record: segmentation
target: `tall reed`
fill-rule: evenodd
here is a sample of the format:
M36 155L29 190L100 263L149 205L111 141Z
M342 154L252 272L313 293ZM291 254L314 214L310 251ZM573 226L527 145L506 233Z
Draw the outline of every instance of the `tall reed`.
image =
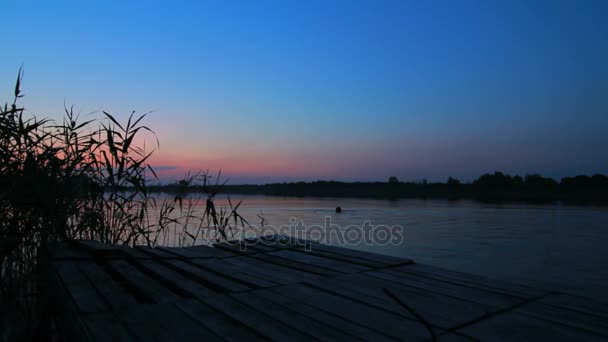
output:
M22 290L35 269L38 250L49 242L77 239L91 239L110 244L131 245L142 244L153 245L170 243L184 245L206 242L211 235L213 240L227 240L234 227L248 223L236 212L240 204L217 208L214 201L224 184L217 179L213 184L208 173L196 173L179 182L185 189L170 200L158 201L151 196L147 185L158 177L148 161L159 145L153 130L143 124L146 115L130 114L125 122L120 122L110 113L102 112L97 119L82 120L71 108L66 108L63 121L59 122L31 115L18 104L23 95L21 89L24 72L19 69L12 100L0 108L0 302L13 294L15 288ZM136 143L142 135L155 140L154 148L148 151ZM185 191L188 186L196 186L203 191L196 193ZM170 241L169 236L177 237Z

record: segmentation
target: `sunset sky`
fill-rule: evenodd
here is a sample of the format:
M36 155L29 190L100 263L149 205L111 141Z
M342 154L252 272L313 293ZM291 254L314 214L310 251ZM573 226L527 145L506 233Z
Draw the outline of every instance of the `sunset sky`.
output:
M554 177L579 174L608 173L608 1L513 1L370 1L173 1L145 3L136 1L48 1L40 2L3 0L1 6L0 100L10 101L18 68L23 64L25 71L23 105L34 114L60 118L64 104L72 105L84 115L103 109L125 119L132 110L142 113L152 111L146 124L155 130L162 146L152 162L165 182L181 178L188 169L223 170L233 184L307 180L384 180L393 175L403 180L445 180L449 175L468 181L486 172L539 173Z

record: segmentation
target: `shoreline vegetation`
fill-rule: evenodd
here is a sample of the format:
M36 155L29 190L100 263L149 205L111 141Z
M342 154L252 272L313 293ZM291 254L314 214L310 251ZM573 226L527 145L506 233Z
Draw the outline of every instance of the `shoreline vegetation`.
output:
M232 228L249 225L237 210L240 204L230 202L216 206L213 198L218 194L219 178L214 184L209 181L210 175L198 172L187 176L185 183L199 185L200 192L181 195L177 193L172 199L158 200L150 196L149 184L157 175L147 161L159 145L154 132L144 124L145 114L137 116L134 112L120 119L107 112L93 113L84 119L67 106L60 121L33 114L20 105L23 70L19 69L12 99L0 107L0 316L10 313L14 319L0 320L0 336L7 340L36 340L46 335L45 305L38 296L47 284L40 280L49 244L84 239L114 245L134 246L139 245L155 246L169 244L183 246L234 239ZM157 141L154 148L146 150L146 143L138 143L143 137ZM205 211L198 210L197 203L205 204Z
M252 194L295 197L344 197L390 199L420 198L457 200L462 199L469 199L485 202L522 202L545 203L558 202L581 205L608 205L608 176L599 174L591 176L581 175L563 178L559 181L539 175L513 176L499 172L485 174L468 184L451 177L445 182L402 182L391 176L387 182L349 182L327 181L277 183L258 185L223 185L223 192L230 194ZM201 190L198 186L186 184L181 181L172 184L149 186L150 192L163 192L167 193L196 192Z

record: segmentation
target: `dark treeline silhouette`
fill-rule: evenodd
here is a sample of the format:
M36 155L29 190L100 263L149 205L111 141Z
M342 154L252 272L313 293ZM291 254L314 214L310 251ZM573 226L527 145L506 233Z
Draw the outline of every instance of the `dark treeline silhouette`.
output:
M517 175L513 176L499 172L485 174L470 183L464 183L450 176L446 182L429 182L425 180L416 182L401 182L394 176L389 178L387 182L349 182L327 181L279 183L260 185L226 185L224 190L231 194L259 194L285 196L349 197L386 198L394 199L403 198L432 198L461 199L472 199L489 202L512 201L539 202L553 202L558 201L577 204L608 204L608 177L600 174L591 176L581 175L573 177L565 177L558 182L554 179L535 174L530 174L523 177ZM179 183L167 185L150 187L151 191L174 192L182 188ZM196 191L197 187L190 187L190 191Z

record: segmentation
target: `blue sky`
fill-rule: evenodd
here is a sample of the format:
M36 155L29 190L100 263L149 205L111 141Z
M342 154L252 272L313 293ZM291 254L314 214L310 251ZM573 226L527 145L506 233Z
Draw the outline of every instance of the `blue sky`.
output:
M147 122L157 133L162 145L154 160L166 179L177 178L188 169L224 170L234 183L324 179L347 180L384 180L393 174L401 179L443 180L452 175L468 181L485 172L540 173L555 177L585 173L608 173L608 20L608 1L593 1L178 1L166 2L104 1L44 2L8 0L0 6L3 14L0 94L8 101L18 68L23 64L25 72L23 105L36 114L59 118L65 101L85 114L104 109L124 118L133 110L140 112L154 111Z

